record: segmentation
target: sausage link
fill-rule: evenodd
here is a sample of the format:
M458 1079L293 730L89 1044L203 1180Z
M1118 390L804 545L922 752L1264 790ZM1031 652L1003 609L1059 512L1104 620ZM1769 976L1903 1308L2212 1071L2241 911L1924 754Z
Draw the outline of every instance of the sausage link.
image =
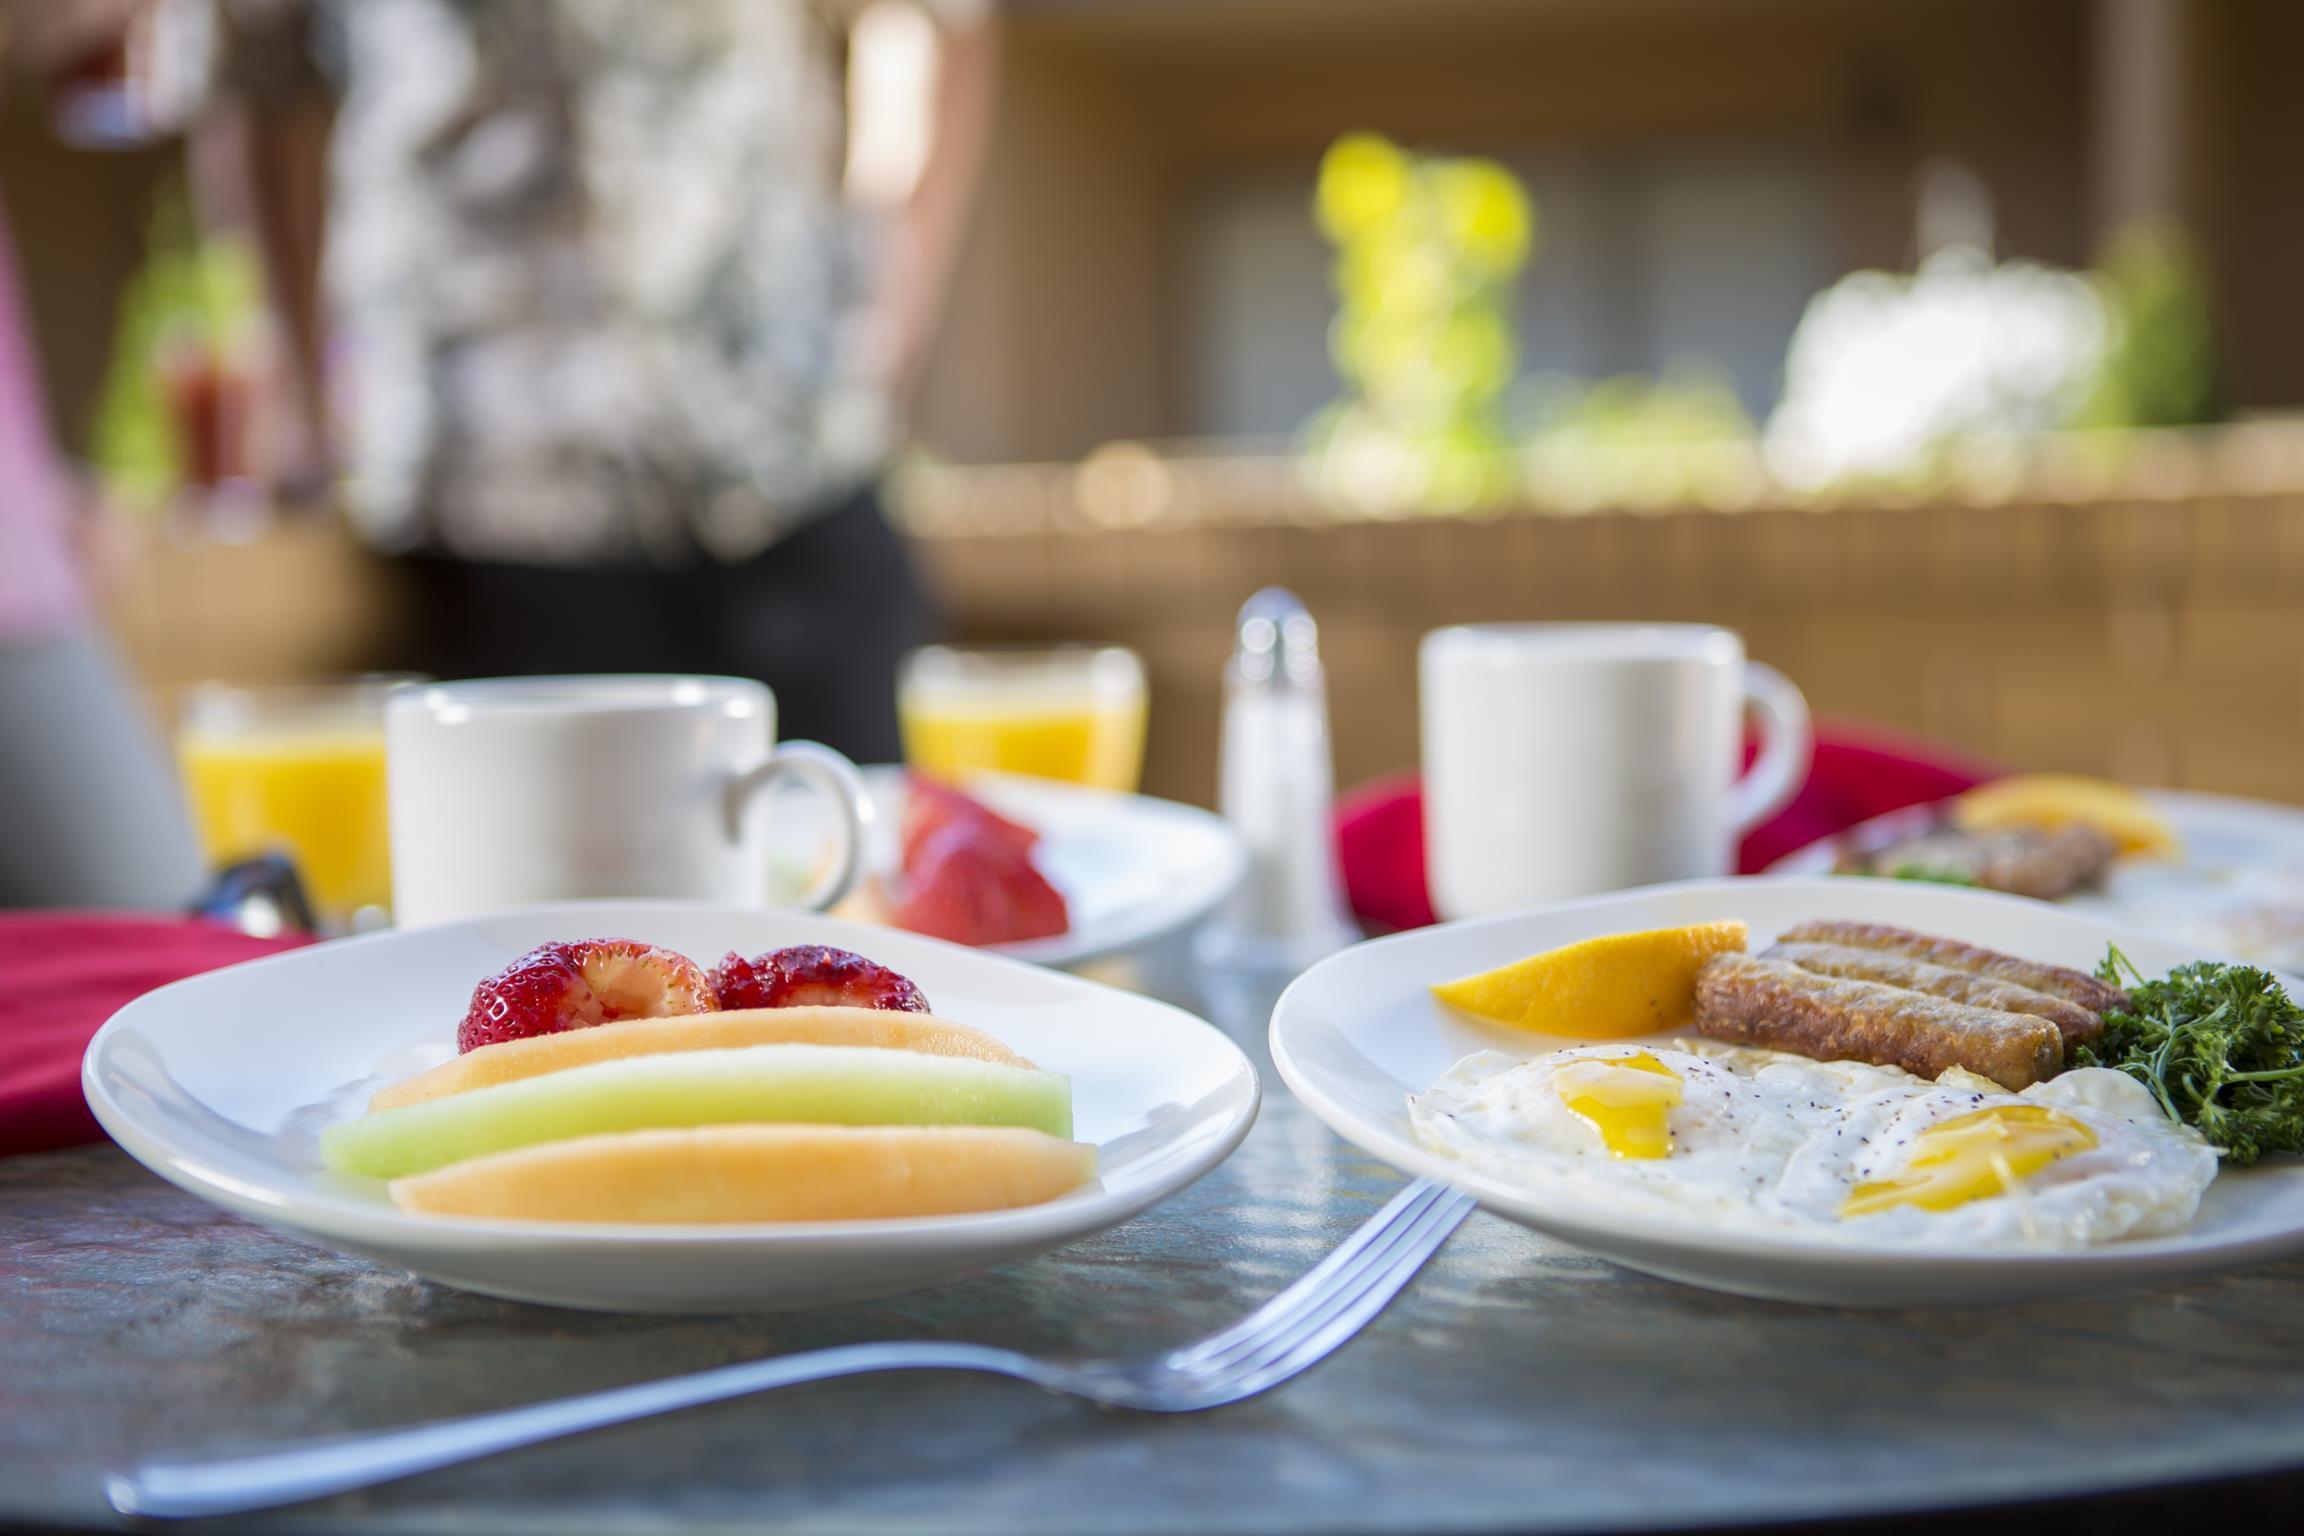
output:
M1836 921L1813 921L1800 924L1779 935L1779 942L1816 943L1879 951L2011 983L2063 998L2097 1014L2129 1007L2126 993L2079 971L2031 961L1957 941L1938 938L1886 925Z
M1714 956L1698 973L1695 1027L1708 1038L1793 1052L1822 1060L1849 1060L1898 1067L1930 1080L1957 1065L2016 1091L2054 1075L2062 1064L2062 1038L2055 1024L2036 1016L1979 1008L1871 981L1819 975L1791 963L1739 954Z

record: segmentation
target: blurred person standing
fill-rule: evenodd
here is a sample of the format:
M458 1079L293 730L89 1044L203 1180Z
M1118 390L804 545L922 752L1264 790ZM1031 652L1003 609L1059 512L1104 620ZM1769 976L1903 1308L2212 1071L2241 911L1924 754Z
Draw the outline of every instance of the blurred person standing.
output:
M181 905L196 894L202 870L179 794L153 733L93 619L81 517L86 499L62 463L51 435L4 213L0 213L0 803L8 818L0 836L0 906L160 907ZM89 19L43 0L0 0L0 76L21 66L39 82L73 59L61 50L85 34L57 24Z
M886 5L837 10L798 0L226 0L225 92L247 115L254 217L281 295L293 305L304 251L273 142L286 107L332 71L338 103L328 164L326 270L330 352L346 425L346 506L365 539L407 560L424 631L414 664L443 675L589 671L718 671L764 678L779 695L785 734L819 737L867 761L896 757L892 678L900 652L929 637L925 597L876 494L925 350L973 178L989 84L989 36L981 15ZM320 373L317 339L302 347L305 377ZM313 337L319 328L291 313L284 334Z

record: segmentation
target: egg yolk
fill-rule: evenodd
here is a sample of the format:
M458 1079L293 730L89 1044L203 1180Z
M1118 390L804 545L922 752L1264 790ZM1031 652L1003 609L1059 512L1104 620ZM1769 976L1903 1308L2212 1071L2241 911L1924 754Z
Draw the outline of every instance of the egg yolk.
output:
M1568 1109L1594 1127L1612 1156L1628 1159L1661 1159L1673 1150L1668 1123L1669 1110L1683 1100L1680 1076L1649 1053L1639 1052L1625 1057L1577 1060L1563 1065L1553 1074L1553 1085Z
M1905 1171L1891 1178L1857 1184L1839 1211L1843 1218L1864 1216L1904 1204L1938 1212L2012 1191L2021 1179L2055 1162L2098 1146L2097 1137L2083 1122L2054 1109L2034 1104L1994 1106L1945 1120L1918 1136Z

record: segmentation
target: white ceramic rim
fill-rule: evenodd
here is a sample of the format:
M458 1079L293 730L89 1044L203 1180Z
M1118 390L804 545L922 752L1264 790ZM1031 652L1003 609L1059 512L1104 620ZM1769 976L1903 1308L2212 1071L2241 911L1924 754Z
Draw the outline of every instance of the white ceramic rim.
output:
M1532 663L1645 663L1693 661L1726 664L1742 661L1746 653L1741 635L1728 627L1695 623L1597 622L1512 622L1447 626L1427 632L1420 643L1420 654L1429 663L1471 663L1503 668Z
M759 680L723 675L663 673L597 673L408 683L391 689L386 700L387 715L392 721L422 719L439 726L454 726L478 719L543 715L641 715L684 714L704 708L731 718L747 718L773 707L773 691Z

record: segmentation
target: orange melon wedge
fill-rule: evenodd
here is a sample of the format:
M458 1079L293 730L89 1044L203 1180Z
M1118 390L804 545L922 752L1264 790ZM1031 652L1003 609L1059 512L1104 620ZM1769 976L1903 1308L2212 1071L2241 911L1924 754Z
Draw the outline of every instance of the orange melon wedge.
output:
M455 1217L662 1223L785 1222L945 1215L1013 1208L1048 1201L1096 1177L1095 1148L1027 1128L996 1127L749 1124L598 1134L480 1156L391 1182L391 1197L404 1211Z
M600 1062L643 1055L770 1044L813 1044L906 1050L1028 1068L1034 1065L987 1033L925 1014L843 1007L798 1007L720 1012L624 1021L488 1045L458 1056L422 1074L378 1091L368 1105L372 1112L430 1101L441 1097Z
M1719 921L1591 938L1534 955L1493 970L1433 986L1432 991L1445 1003L1491 1021L1540 1033L1586 1039L1619 1039L1687 1027L1694 1014L1697 973L1713 955L1746 949L1748 929L1743 921Z

